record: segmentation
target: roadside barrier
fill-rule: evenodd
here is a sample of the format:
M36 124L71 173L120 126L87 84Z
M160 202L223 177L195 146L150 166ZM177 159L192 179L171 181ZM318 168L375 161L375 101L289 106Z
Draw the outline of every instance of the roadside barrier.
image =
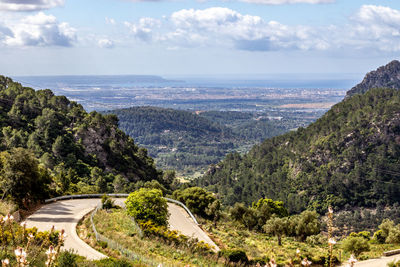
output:
M78 195L70 195L57 197L49 199L46 199L45 202L47 204L58 201L64 200L75 199L96 198L101 198L104 194L80 194ZM199 225L195 217L191 212L186 206L186 205L179 201L169 198L165 197L165 199L169 202L174 203L180 206L185 209L185 210L196 224ZM119 193L109 193L111 194L106 194L106 195L110 197L121 198L126 198L130 195L129 194Z
M141 256L126 248L117 242L104 236L98 232L93 221L93 219L96 214L101 207L101 202L93 211L90 216L91 225L97 241L106 242L109 248L119 251L123 255L129 259L135 261L139 261L147 264L153 266L159 266L160 262L156 262L150 259ZM82 194L78 195L70 195L57 197L45 200L46 205L47 204L58 201L65 200L75 199L96 198L100 198L105 194ZM182 202L169 198L164 197L167 201L178 205L185 209L185 210L196 224L199 225L196 219L189 209ZM130 217L134 224L137 232L140 238L143 238L143 232L133 217ZM106 194L107 196L117 198L127 198L130 194L121 194L117 193L115 194ZM171 266L169 265L161 262L162 266Z

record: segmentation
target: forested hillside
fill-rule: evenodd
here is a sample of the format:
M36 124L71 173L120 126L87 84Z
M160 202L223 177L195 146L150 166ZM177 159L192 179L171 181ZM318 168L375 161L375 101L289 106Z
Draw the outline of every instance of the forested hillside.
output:
M337 104L321 118L306 128L301 128L296 131L266 140L260 145L254 147L248 154L241 156L237 153L228 155L223 161L211 167L206 175L198 180L198 184L219 194L225 204L232 205L236 202L250 203L264 197L284 201L291 212L298 212L307 208L314 208L324 212L329 204L339 208L346 205L372 207L378 204L392 204L400 200L400 133L400 91L392 89L371 89L367 93L354 95Z
M8 78L0 76L0 151L7 151L11 156L6 155L2 157L3 170L0 183L3 193L8 190L5 170L8 163L16 168L17 164L12 165L7 159L17 158L32 153L33 164L40 164L41 170L46 171L53 181L50 186L53 194L68 192L98 191L102 192L113 191L115 183L128 186L129 182L157 180L161 180L162 173L154 168L153 159L148 156L146 150L135 145L133 140L118 128L118 118L113 115L102 115L96 112L87 113L80 105L62 96L56 96L49 90L41 90L37 91L24 87ZM28 151L18 150L14 148L22 148ZM14 172L10 170L9 176ZM30 172L26 169L21 171Z
M196 171L205 171L210 164L219 162L227 153L235 151L246 151L253 145L267 138L284 133L299 125L293 120L287 120L275 121L264 118L252 113L211 111L203 112L195 112L154 107L133 107L126 109L113 110L105 113L118 115L119 121L119 126L139 144L147 148L151 156L155 158L159 167L176 169L180 173L185 175L192 174Z

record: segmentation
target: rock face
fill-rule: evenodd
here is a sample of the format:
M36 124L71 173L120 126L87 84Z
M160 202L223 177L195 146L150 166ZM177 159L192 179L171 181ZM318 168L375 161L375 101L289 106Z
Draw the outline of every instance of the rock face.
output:
M385 88L400 89L400 61L394 60L386 65L378 68L376 71L372 71L366 74L362 82L357 85L347 92L346 98L356 94L362 94L370 89L375 88Z

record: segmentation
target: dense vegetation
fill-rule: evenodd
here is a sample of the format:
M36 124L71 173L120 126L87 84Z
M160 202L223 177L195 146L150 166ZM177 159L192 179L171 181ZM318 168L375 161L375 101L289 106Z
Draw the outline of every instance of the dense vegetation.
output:
M304 124L302 120L271 120L264 116L257 114L242 112L224 112L218 111L194 112L154 107L132 107L132 108L109 111L105 113L118 115L120 128L134 138L137 143L147 148L150 155L155 158L159 167L173 169L184 175L192 175L197 171L205 171L208 165L219 162L227 153L235 151L246 151L253 145L267 138L278 135Z
M133 139L124 134L118 127L118 118L113 115L102 115L96 112L86 113L81 105L69 100L63 96L56 96L49 90L41 90L37 91L24 87L8 78L0 76L0 151L4 151L1 156L0 190L3 198L10 195L21 204L27 201L23 196L34 199L46 197L50 194L56 194L80 192L114 192L114 183L128 187L131 182L157 180L163 182L162 173L154 167L153 160L147 154L146 150L135 145Z
M400 91L389 89L373 89L362 95L355 95L334 106L324 116L308 127L266 140L260 145L256 146L247 154L243 156L236 153L228 155L225 160L211 167L207 175L198 180L198 184L218 193L225 204L232 205L237 202L250 203L262 197L266 197L285 202L290 213L299 212L307 208L314 209L320 212L325 212L329 204L342 208L347 204L353 206L375 207L377 205L389 205L400 201L399 173L400 159Z

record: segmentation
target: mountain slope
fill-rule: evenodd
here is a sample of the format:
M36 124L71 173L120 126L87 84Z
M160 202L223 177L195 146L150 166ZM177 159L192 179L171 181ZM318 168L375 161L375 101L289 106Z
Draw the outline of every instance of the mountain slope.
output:
M286 132L292 128L297 127L296 123L290 120L274 121L266 119L260 119L258 114L240 112L225 112L217 111L195 112L154 107L133 107L131 108L108 111L106 114L114 114L118 116L121 129L134 138L137 143L146 147L150 155L156 158L158 167L176 169L180 175L189 175L206 170L208 165L219 161L228 153L234 151L247 151L249 147L267 138Z
M219 194L225 204L231 205L236 202L244 202L249 203L263 197L284 201L291 212L298 212L308 207L323 211L331 204L339 208L346 205L371 207L378 203L391 204L400 201L400 118L400 91L388 89L373 89L363 95L357 94L337 104L321 118L305 129L301 128L296 131L264 141L261 145L255 146L249 153L242 157L237 154L228 155L225 160L210 168L207 175L201 178L198 183Z
M377 70L369 72L365 77L361 83L357 85L347 92L347 97L357 94L362 94L372 88L385 88L400 89L400 61L394 60L386 65L378 68Z
M68 183L67 189L64 184L64 190L79 191L85 186L100 186L102 191L113 191L112 183L117 175L124 178L124 183L160 179L161 173L154 167L153 160L147 155L145 150L135 145L132 139L119 129L117 117L112 115L102 115L96 112L87 113L80 105L62 96L55 96L49 89L36 91L30 88L24 87L8 78L0 75L0 151L9 150L16 147L20 147L31 150L40 161L53 175L61 183Z

